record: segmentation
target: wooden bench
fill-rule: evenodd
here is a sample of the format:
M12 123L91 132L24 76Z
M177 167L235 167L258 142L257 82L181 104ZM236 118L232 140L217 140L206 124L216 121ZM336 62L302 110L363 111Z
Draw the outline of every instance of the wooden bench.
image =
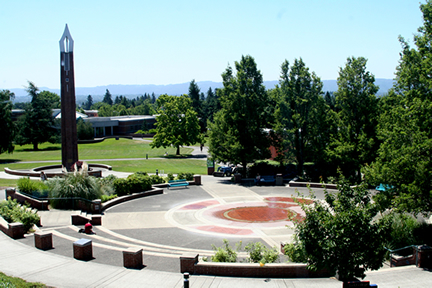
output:
M170 180L168 183L169 188L172 187L188 186L189 184L190 183L185 180L187 179L181 179L177 180Z

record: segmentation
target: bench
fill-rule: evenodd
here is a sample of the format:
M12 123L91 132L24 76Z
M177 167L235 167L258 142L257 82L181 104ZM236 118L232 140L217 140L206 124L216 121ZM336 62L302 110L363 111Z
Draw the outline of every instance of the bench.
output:
M264 176L260 176L260 178L259 183L255 183L259 185L264 183L268 183L275 184L276 180L274 176L270 175L262 175Z
M178 180L171 180L168 182L168 186L171 187L173 187L188 186L189 184L190 183L185 180L187 179L180 179Z

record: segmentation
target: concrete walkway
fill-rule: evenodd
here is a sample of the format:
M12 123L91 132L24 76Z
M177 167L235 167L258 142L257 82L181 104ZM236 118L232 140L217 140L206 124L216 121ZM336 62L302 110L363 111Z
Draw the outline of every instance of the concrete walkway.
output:
M89 261L79 261L72 257L71 241L79 236L75 226L70 226L70 216L73 211L40 211L44 230L52 230L54 234L54 249L47 251L38 250L31 245L34 239L31 235L21 240L13 240L0 232L0 271L9 275L19 277L31 282L41 282L53 287L183 287L183 276L179 272L179 256L182 251L193 250L203 255L210 251L208 239L216 241L216 234L208 235L183 229L189 225L196 226L194 221L209 221L202 212L185 213L188 217L174 213L185 211L181 208L193 203L203 203L208 200L217 201L222 205L228 205L232 203L261 201L265 198L280 195L290 196L294 190L286 187L252 187L248 188L226 182L226 178L218 178L202 176L202 187L194 187L168 190L163 194L124 203L109 209L103 219L103 227L95 227L98 234L93 236L95 260ZM272 279L201 276L192 275L190 279L190 287L339 287L343 284L333 278L305 279ZM397 268L385 268L378 271L367 272L366 279L381 287L432 287L432 272L411 266ZM123 248L133 243L144 247L145 264L149 263L147 268L139 270L123 268L117 256ZM280 240L277 235L260 235L270 246ZM167 272L156 267L170 266ZM316 190L317 197L322 197L322 191ZM5 192L0 190L0 199L4 198ZM114 221L121 217L122 221ZM173 211L170 217L168 211Z

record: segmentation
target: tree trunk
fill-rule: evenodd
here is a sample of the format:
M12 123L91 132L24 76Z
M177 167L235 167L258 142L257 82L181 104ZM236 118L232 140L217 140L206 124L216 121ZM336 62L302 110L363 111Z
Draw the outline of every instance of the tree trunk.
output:
M35 142L33 144L33 148L36 152L38 149L38 144L39 143Z
M178 145L177 148L176 154L177 156L180 155L180 148Z

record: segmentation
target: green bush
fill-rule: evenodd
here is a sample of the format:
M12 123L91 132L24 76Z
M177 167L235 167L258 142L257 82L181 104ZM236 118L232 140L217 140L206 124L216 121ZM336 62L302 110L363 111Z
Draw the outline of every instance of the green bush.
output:
M146 191L151 189L152 181L152 179L148 176L144 175L141 173L135 173L131 175L130 175L125 179L119 178L121 179L115 179L114 182L115 193L119 196L122 196L134 193Z
M236 248L234 251L229 245L229 244L228 240L224 239L223 238L224 245L221 247L217 247L213 244L212 243L212 247L215 252L215 255L211 256L211 260L214 262L236 262L237 258L237 252L240 250L241 246L241 242L240 242L236 244Z
M100 199L106 190L112 190L102 186L100 181L96 178L88 175L87 171L84 169L74 173L69 173L63 178L55 177L45 182L49 189L49 197L52 198L50 202L51 206L55 208L73 208L73 200L55 199L56 198L82 198L88 200ZM108 183L104 183L104 186L110 185Z
M307 258L305 248L298 240L298 238L296 234L294 243L287 244L284 246L284 250L285 254L290 260L290 261L298 263L307 263Z
M101 198L101 202L103 203L118 197L118 195L116 194L112 194L114 195L102 195Z
M152 186L154 184L158 184L165 183L165 181L163 177L156 175L151 175L150 177Z
M170 181L175 179L174 175L172 174L174 173L168 173L167 176L167 181Z
M3 200L5 201L0 202L0 214L6 221L10 223L15 222L19 222L23 224L26 232L30 230L35 224L39 223L40 219L39 215L35 212L30 209L28 205L23 206L18 203L16 199L12 200L9 196L8 200Z
M271 248L267 248L265 245L260 242L250 242L245 246L245 250L249 253L248 261L254 263L260 263L264 264L268 263L272 263L276 262L279 257L279 253L275 247Z
M33 196L39 197L43 195L46 191L48 189L47 184L46 186L44 182L37 180L31 180L27 177L23 177L18 180L17 183L18 190L23 193L30 195L35 195Z
M384 220L390 221L391 227L390 234L388 238L387 243L385 243L386 247L393 250L396 249L411 245L423 244L425 243L420 243L415 234L415 231L421 227L421 223L416 220L413 216L407 214L391 213L384 216Z
M177 175L177 179L186 179L188 181L192 181L193 179L193 177L194 173L182 173L184 172L180 173Z

